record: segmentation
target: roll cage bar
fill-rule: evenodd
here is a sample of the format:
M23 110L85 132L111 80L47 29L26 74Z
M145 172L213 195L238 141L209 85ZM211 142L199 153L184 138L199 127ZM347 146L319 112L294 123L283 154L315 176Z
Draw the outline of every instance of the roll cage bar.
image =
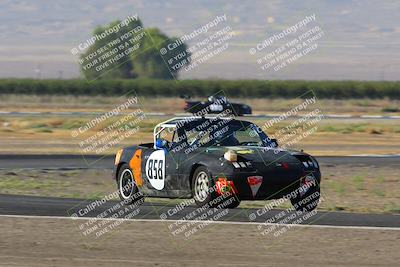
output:
M153 134L153 145L154 149L157 149L156 145L156 141L160 136L160 135L165 129L169 129L173 128L174 130L177 128L177 124L180 123L188 123L188 122L200 119L211 119L215 118L215 116L195 117L191 116L193 117L175 117L167 120L158 124L154 127ZM223 118L223 117L219 119L229 119L227 118Z

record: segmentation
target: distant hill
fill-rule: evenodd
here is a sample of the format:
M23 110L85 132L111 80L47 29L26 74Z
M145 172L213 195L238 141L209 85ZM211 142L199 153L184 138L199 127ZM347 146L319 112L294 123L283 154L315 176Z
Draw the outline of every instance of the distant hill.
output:
M219 78L232 79L243 78L266 79L328 79L399 80L400 68L400 23L399 18L400 2L394 1L353 0L271 1L214 1L210 0L196 1L173 0L126 1L118 0L67 1L55 0L2 0L0 4L0 77L15 77L70 78L79 76L78 66L70 52L71 48L90 37L93 29L96 25L108 23L116 19L122 19L131 14L138 14L146 27L157 27L169 35L178 36L189 33L208 22L217 15L227 14L228 24L235 33L227 50L189 73L182 73L181 78ZM249 55L249 49L267 37L293 24L310 14L316 14L316 22L325 33L316 51L299 60L294 64L278 72L264 72L258 66L254 57ZM188 45L194 45L190 40Z

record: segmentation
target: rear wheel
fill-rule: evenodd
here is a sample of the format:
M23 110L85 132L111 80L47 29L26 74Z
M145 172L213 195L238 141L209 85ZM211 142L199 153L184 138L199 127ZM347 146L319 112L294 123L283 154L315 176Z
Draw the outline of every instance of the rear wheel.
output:
M132 171L127 164L123 164L119 170L117 180L119 196L121 200L122 200L124 204L129 205L134 203L140 199L142 198L142 197L135 182L134 177Z

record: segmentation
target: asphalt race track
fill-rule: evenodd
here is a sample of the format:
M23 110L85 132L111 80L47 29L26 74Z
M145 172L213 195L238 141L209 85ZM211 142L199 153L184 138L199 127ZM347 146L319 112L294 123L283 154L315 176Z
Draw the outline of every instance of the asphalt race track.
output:
M19 169L23 168L30 169L109 169L113 168L114 156L100 156L90 155L86 156L78 155L0 155L0 169ZM391 166L400 168L400 156L327 156L317 157L318 162L322 165L364 165L380 167L386 167Z
M93 201L90 200L14 195L0 195L0 215L37 216L46 216L69 217L72 213L77 213ZM13 169L28 168L37 169L111 169L113 166L114 156L108 156L57 155L0 155L0 169ZM339 227L381 227L400 228L400 215L382 214L369 214L338 212L322 212L322 211L301 223L308 225L315 225ZM347 165L351 166L360 165L366 165L382 167L400 167L400 156L392 156L390 157L318 157L317 159L321 165ZM221 221L237 222L246 223L251 222L261 223L281 212L281 210L276 209L270 210L252 220L249 218L251 214L257 214L257 210L253 209L238 208L229 211L227 215L222 217ZM139 213L131 219L160 220L162 214L166 214L176 206L165 206L159 203L146 202L138 207ZM116 205L118 201L108 201L81 217L96 217L108 209ZM168 220L180 220L197 208L189 205L167 217Z
M92 200L44 197L13 195L0 195L0 215L7 215L44 216L68 217L72 214L79 214L79 210L86 208L88 204L93 203ZM309 225L338 226L371 227L383 227L400 228L400 215L348 213L340 212L319 212L301 224ZM170 215L166 220L179 220L196 209L196 206L187 206L172 215L172 211L175 206L166 206L156 203L145 203L137 207L141 211L131 219L160 220L161 214L167 214L170 210ZM257 209L246 209L238 208L229 211L228 215L222 217L221 221L238 222L252 222L261 223L281 212L281 210L275 209L269 211L261 216L257 216L256 220L250 220L248 215L257 213ZM109 201L100 205L83 217L96 217L108 209L116 205L118 201Z

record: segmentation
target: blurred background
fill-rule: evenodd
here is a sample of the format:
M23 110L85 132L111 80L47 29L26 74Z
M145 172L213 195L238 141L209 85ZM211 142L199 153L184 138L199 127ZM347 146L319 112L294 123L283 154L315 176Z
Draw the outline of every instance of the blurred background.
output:
M323 80L398 80L400 65L399 59L400 29L397 11L400 3L393 1L359 0L343 1L286 1L282 0L270 1L214 1L204 0L189 4L182 0L163 1L159 0L145 1L134 0L128 1L114 0L83 1L73 0L67 2L40 0L31 1L15 0L5 0L0 2L0 36L1 40L0 53L0 77L72 79L80 77L80 71L75 59L70 52L71 48L90 37L95 26L104 25L136 13L146 28L157 28L169 36L180 36L188 33L208 22L215 16L226 14L230 25L235 34L227 51L194 71L180 74L182 79L292 79ZM248 53L249 49L267 36L294 24L304 17L316 14L316 21L326 34L320 41L318 49L291 67L271 75L259 69ZM188 46L193 45L193 40L188 42Z

